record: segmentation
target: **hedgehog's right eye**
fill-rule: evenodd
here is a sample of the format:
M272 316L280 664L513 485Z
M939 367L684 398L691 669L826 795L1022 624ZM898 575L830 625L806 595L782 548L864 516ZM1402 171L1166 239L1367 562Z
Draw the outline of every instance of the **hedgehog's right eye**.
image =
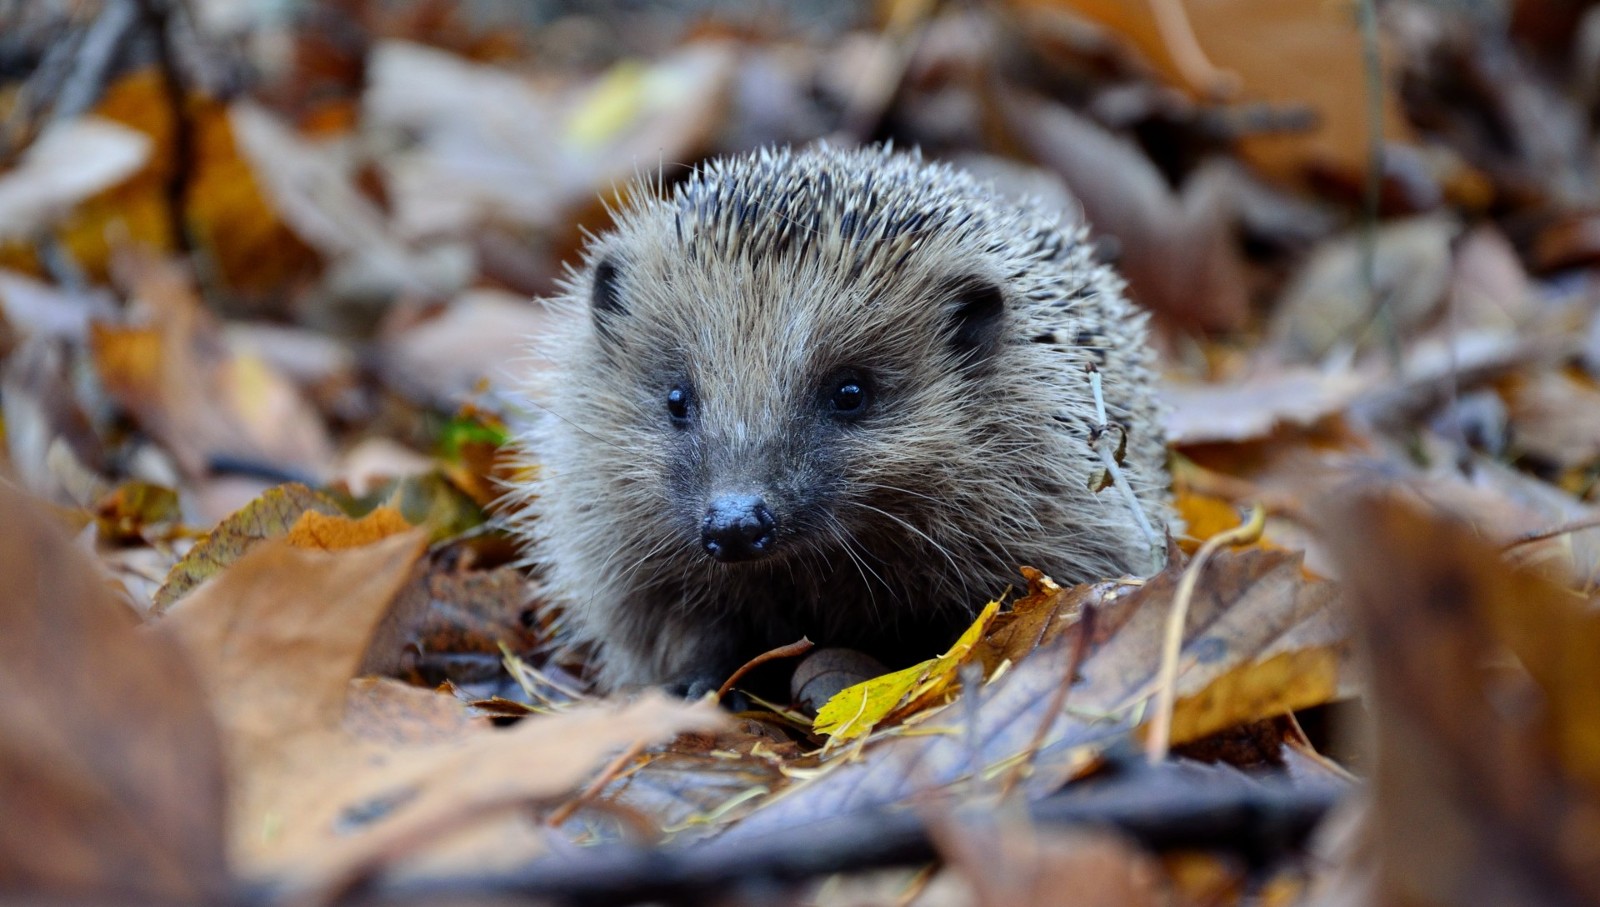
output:
M675 427L684 428L689 424L691 397L689 390L681 385L671 389L667 395L667 410Z

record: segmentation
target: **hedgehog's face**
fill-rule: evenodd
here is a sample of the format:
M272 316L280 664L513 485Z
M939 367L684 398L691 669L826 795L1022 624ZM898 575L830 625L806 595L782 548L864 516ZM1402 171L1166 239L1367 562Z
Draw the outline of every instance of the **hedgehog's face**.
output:
M624 432L633 443L631 460L615 467L660 492L659 508L648 516L660 529L640 536L667 536L662 554L732 565L859 552L862 539L887 539L919 531L910 521L935 485L933 472L957 452L928 448L963 436L981 399L974 389L999 346L1007 305L997 280L971 273L857 281L842 289L838 276L811 268L738 263L714 272L666 255L657 259L600 250L588 289L594 360L610 388L624 388Z

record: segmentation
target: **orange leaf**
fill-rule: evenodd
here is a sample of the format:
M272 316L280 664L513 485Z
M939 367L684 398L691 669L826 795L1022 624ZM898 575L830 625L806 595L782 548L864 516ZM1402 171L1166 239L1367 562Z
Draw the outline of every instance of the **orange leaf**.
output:
M286 535L287 541L296 548L317 549L332 551L365 546L382 539L408 531L412 528L399 511L389 506L380 506L359 520L341 515L330 515L311 510L302 513Z

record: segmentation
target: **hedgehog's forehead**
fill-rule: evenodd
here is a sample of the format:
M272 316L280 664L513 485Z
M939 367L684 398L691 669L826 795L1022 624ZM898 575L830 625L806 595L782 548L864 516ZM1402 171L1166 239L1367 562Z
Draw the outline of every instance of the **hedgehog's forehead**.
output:
M863 262L881 265L898 260L929 244L956 247L981 235L986 212L976 200L967 197L963 180L908 159L861 157L860 166L840 166L837 159L821 161L813 157L764 156L702 171L657 205L654 216L670 220L670 232L686 256L715 256L722 260Z

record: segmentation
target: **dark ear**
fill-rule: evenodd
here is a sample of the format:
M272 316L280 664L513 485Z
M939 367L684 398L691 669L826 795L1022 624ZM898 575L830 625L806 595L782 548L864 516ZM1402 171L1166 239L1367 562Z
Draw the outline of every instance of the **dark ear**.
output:
M998 347L1003 326L1004 300L1001 288L989 280L979 277L968 277L952 281L947 290L946 315L949 326L948 341L953 352L966 364L978 363L992 355Z
M591 315L597 330L604 338L611 339L615 320L625 315L626 311L621 301L618 269L612 260L608 258L600 260L594 267L591 290Z

